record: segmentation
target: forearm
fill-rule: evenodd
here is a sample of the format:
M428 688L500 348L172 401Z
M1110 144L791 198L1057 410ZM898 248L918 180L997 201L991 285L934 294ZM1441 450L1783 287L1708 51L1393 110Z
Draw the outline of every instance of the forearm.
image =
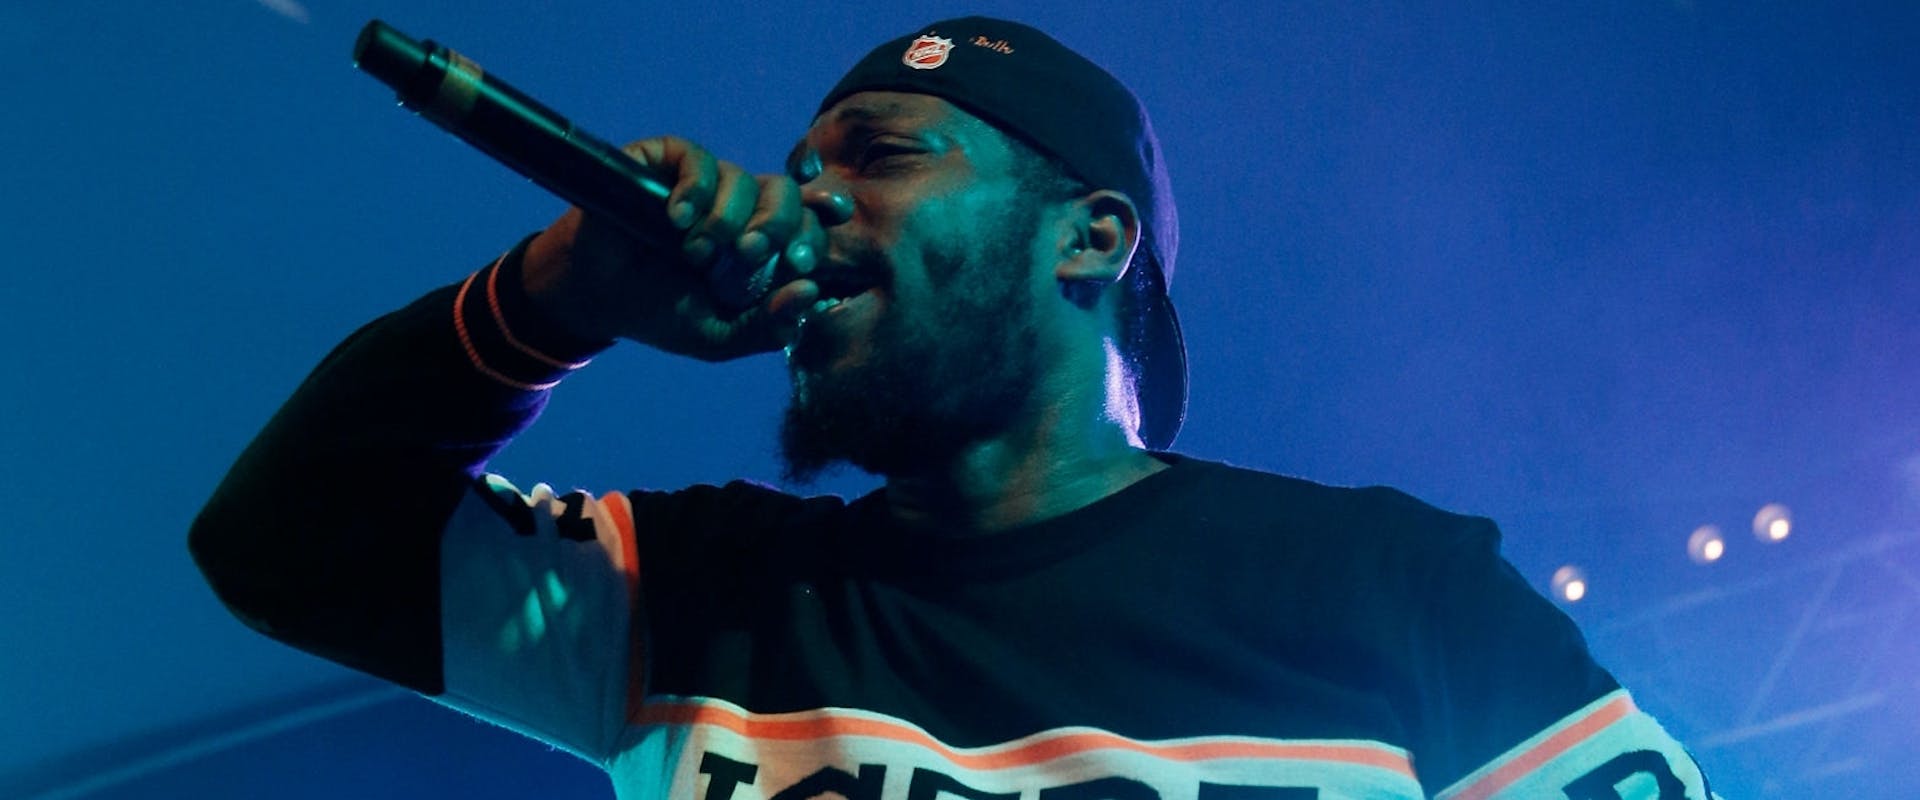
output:
M491 270L431 294L358 330L325 358L241 455L194 524L190 539L194 556L221 599L248 624L285 642L423 691L439 689L438 554L440 532L463 492L487 460L533 419L546 400L546 388L567 370L551 362L582 358L598 346L553 336L528 314L508 265L497 281ZM521 349L536 344L557 355L543 360Z

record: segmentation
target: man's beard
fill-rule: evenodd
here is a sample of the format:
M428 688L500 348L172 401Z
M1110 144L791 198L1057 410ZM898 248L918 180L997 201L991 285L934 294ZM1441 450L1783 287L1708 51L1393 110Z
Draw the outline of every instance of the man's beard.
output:
M793 391L779 437L788 481L808 484L841 461L878 475L912 474L946 464L971 445L1005 431L1023 413L1040 373L1033 305L1027 286L1038 208L1015 202L1000 219L987 221L981 229L997 232L973 260L952 252L929 256L927 265L932 293L915 323L890 304L874 326L864 361L837 373L809 372L794 366Z

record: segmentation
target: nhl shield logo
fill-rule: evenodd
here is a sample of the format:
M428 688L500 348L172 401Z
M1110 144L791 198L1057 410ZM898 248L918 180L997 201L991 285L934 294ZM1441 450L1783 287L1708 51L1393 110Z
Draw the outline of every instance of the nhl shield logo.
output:
M905 65L917 70L928 70L937 68L945 64L954 45L952 40L928 34L917 37L909 46L903 55L902 60Z

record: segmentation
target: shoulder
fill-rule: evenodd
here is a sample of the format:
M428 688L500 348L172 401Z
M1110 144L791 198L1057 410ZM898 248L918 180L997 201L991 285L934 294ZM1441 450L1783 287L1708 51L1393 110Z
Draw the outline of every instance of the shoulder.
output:
M729 528L777 526L796 518L845 508L845 501L836 495L803 496L752 480L738 479L722 485L698 484L671 491L637 490L625 493L627 500L634 506L637 519L643 517L656 524L669 524L677 526L699 526L716 525Z
M849 505L842 497L831 495L802 496L756 481L736 480L720 485L700 484L669 491L638 490L628 492L622 497L632 510L632 522L643 560L649 557L678 565L705 565L717 570L740 570L778 558L796 549L802 549L844 520Z
M1175 455L1168 459L1188 477L1179 483L1186 501L1205 506L1211 514L1265 530L1282 531L1309 541L1329 537L1349 546L1369 543L1427 551L1458 548L1495 551L1498 545L1498 531L1489 519L1444 510L1399 489L1383 486L1345 487L1227 463Z
M1266 615L1318 620L1301 625L1382 632L1368 641L1382 641L1400 635L1424 614L1422 605L1436 586L1453 584L1455 574L1483 572L1499 562L1497 533L1491 521L1444 510L1402 491L1384 487L1342 487L1286 475L1196 459L1176 459L1164 506L1149 512L1161 563L1183 564L1209 575L1213 585Z

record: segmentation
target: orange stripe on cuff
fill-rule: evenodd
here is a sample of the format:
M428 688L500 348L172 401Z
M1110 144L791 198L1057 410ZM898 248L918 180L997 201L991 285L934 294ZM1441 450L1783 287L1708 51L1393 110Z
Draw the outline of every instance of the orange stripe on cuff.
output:
M1130 751L1170 761L1193 762L1226 759L1255 759L1329 762L1377 768L1411 778L1415 776L1406 755L1387 748L1345 743L1288 743L1239 739L1214 739L1158 745L1139 742L1110 733L1090 731L1050 735L1006 749L956 750L911 725L881 719L821 712L790 719L755 718L725 708L691 703L653 703L645 707L633 720L638 723L694 725L713 725L752 739L800 741L855 736L889 740L930 749L954 765L975 770L1002 770L1050 762L1064 757L1100 750Z
M499 268L505 257L504 255L485 270L488 275L486 294L488 307L496 326L508 344L530 357L553 368L571 371L580 369L591 361L568 362L550 356L520 341L512 332L502 311L498 295L497 282Z
M1531 748L1520 753L1501 766L1451 796L1450 800L1485 800L1516 783L1523 777L1596 735L1635 710L1631 698L1623 694L1595 709L1586 716L1571 723Z
M479 273L473 273L461 286L454 299L453 318L457 335L462 348L472 365L485 376L505 385L525 391L543 391L558 386L558 381L534 384L515 380L490 367L481 357L474 345L463 314L464 305L468 292Z

